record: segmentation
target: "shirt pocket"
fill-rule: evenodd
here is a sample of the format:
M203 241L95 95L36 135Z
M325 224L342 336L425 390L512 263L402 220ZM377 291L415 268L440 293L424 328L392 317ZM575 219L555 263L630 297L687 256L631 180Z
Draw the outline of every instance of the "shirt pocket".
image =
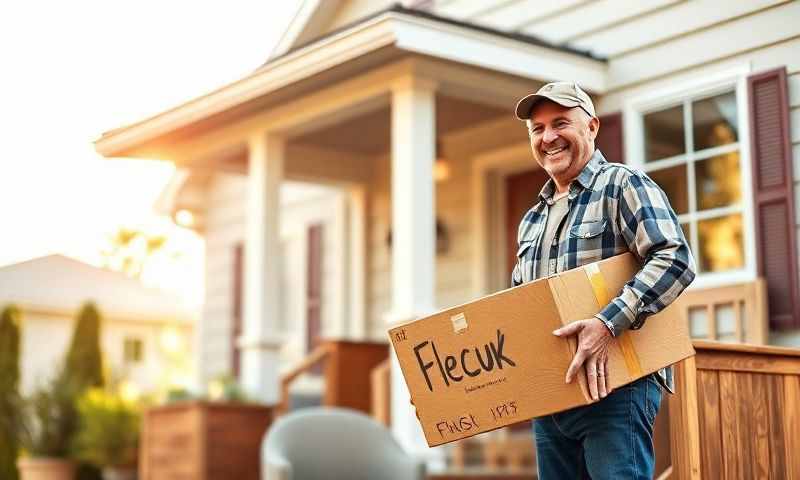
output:
M518 250L516 255L521 279L523 283L528 282L532 280L532 258L533 248L532 250L533 240L525 240L520 242Z
M603 239L608 223L604 220L585 222L578 224L572 226L569 231L570 247L574 247L578 265L599 261L603 258Z

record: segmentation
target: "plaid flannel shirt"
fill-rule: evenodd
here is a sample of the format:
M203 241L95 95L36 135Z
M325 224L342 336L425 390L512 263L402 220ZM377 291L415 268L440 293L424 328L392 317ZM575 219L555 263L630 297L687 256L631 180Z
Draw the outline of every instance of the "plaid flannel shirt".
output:
M539 200L525 215L519 225L517 263L512 274L512 284L516 286L536 279L540 262L547 262L547 273L551 275L629 251L636 256L643 267L596 316L609 328L616 338L626 330L641 328L647 317L659 312L673 301L695 278L694 261L676 216L661 188L645 174L621 164L607 162L597 149L576 180L571 183L568 196L568 211L558 227L553 244L546 253L541 245L549 208L554 202L555 185L551 178L539 193ZM674 394L672 367L658 371L661 385Z

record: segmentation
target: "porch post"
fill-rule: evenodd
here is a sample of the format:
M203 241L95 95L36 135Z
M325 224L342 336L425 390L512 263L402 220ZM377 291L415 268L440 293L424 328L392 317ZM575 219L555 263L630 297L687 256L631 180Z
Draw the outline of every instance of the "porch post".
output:
M350 290L349 295L349 328L348 333L352 339L363 340L367 338L368 334L365 321L366 315L366 293L367 287L366 274L367 268L366 264L367 252L367 217L368 213L367 202L368 195L364 186L356 186L348 189L349 201L349 250L350 254L349 273Z
M406 78L392 86L391 140L392 250L392 310L387 321L392 322L410 320L432 312L435 307L435 197L433 171L435 152L435 85L420 79ZM409 400L409 393L394 355L392 353L391 391L391 416L393 433L408 451L434 461L442 459L440 452L428 448Z
M278 358L280 343L280 294L279 193L283 172L285 145L283 139L261 132L248 139L248 166L244 268L244 312L243 333L239 340L242 359L242 383L247 393L267 404L276 404L279 400Z

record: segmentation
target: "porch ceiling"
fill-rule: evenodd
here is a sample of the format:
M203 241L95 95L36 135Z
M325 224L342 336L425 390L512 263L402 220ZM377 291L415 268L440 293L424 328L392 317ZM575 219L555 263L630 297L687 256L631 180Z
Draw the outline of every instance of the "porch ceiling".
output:
M390 108L387 106L376 111L353 118L348 121L333 125L292 139L294 143L357 153L367 155L376 155L390 151ZM443 136L456 131L497 118L510 115L510 108L503 109L437 94L436 101L436 128L437 136Z

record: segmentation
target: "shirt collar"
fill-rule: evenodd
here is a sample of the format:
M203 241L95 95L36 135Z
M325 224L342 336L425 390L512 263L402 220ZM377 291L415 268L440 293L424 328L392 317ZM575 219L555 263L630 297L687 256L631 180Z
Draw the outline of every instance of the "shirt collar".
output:
M607 162L599 149L596 149L593 154L576 179L570 184L569 191L569 201L576 196L581 187L585 189L591 189L595 179L603 167ZM551 177L545 184L539 195L540 199L544 201L549 205L554 204L555 184Z

